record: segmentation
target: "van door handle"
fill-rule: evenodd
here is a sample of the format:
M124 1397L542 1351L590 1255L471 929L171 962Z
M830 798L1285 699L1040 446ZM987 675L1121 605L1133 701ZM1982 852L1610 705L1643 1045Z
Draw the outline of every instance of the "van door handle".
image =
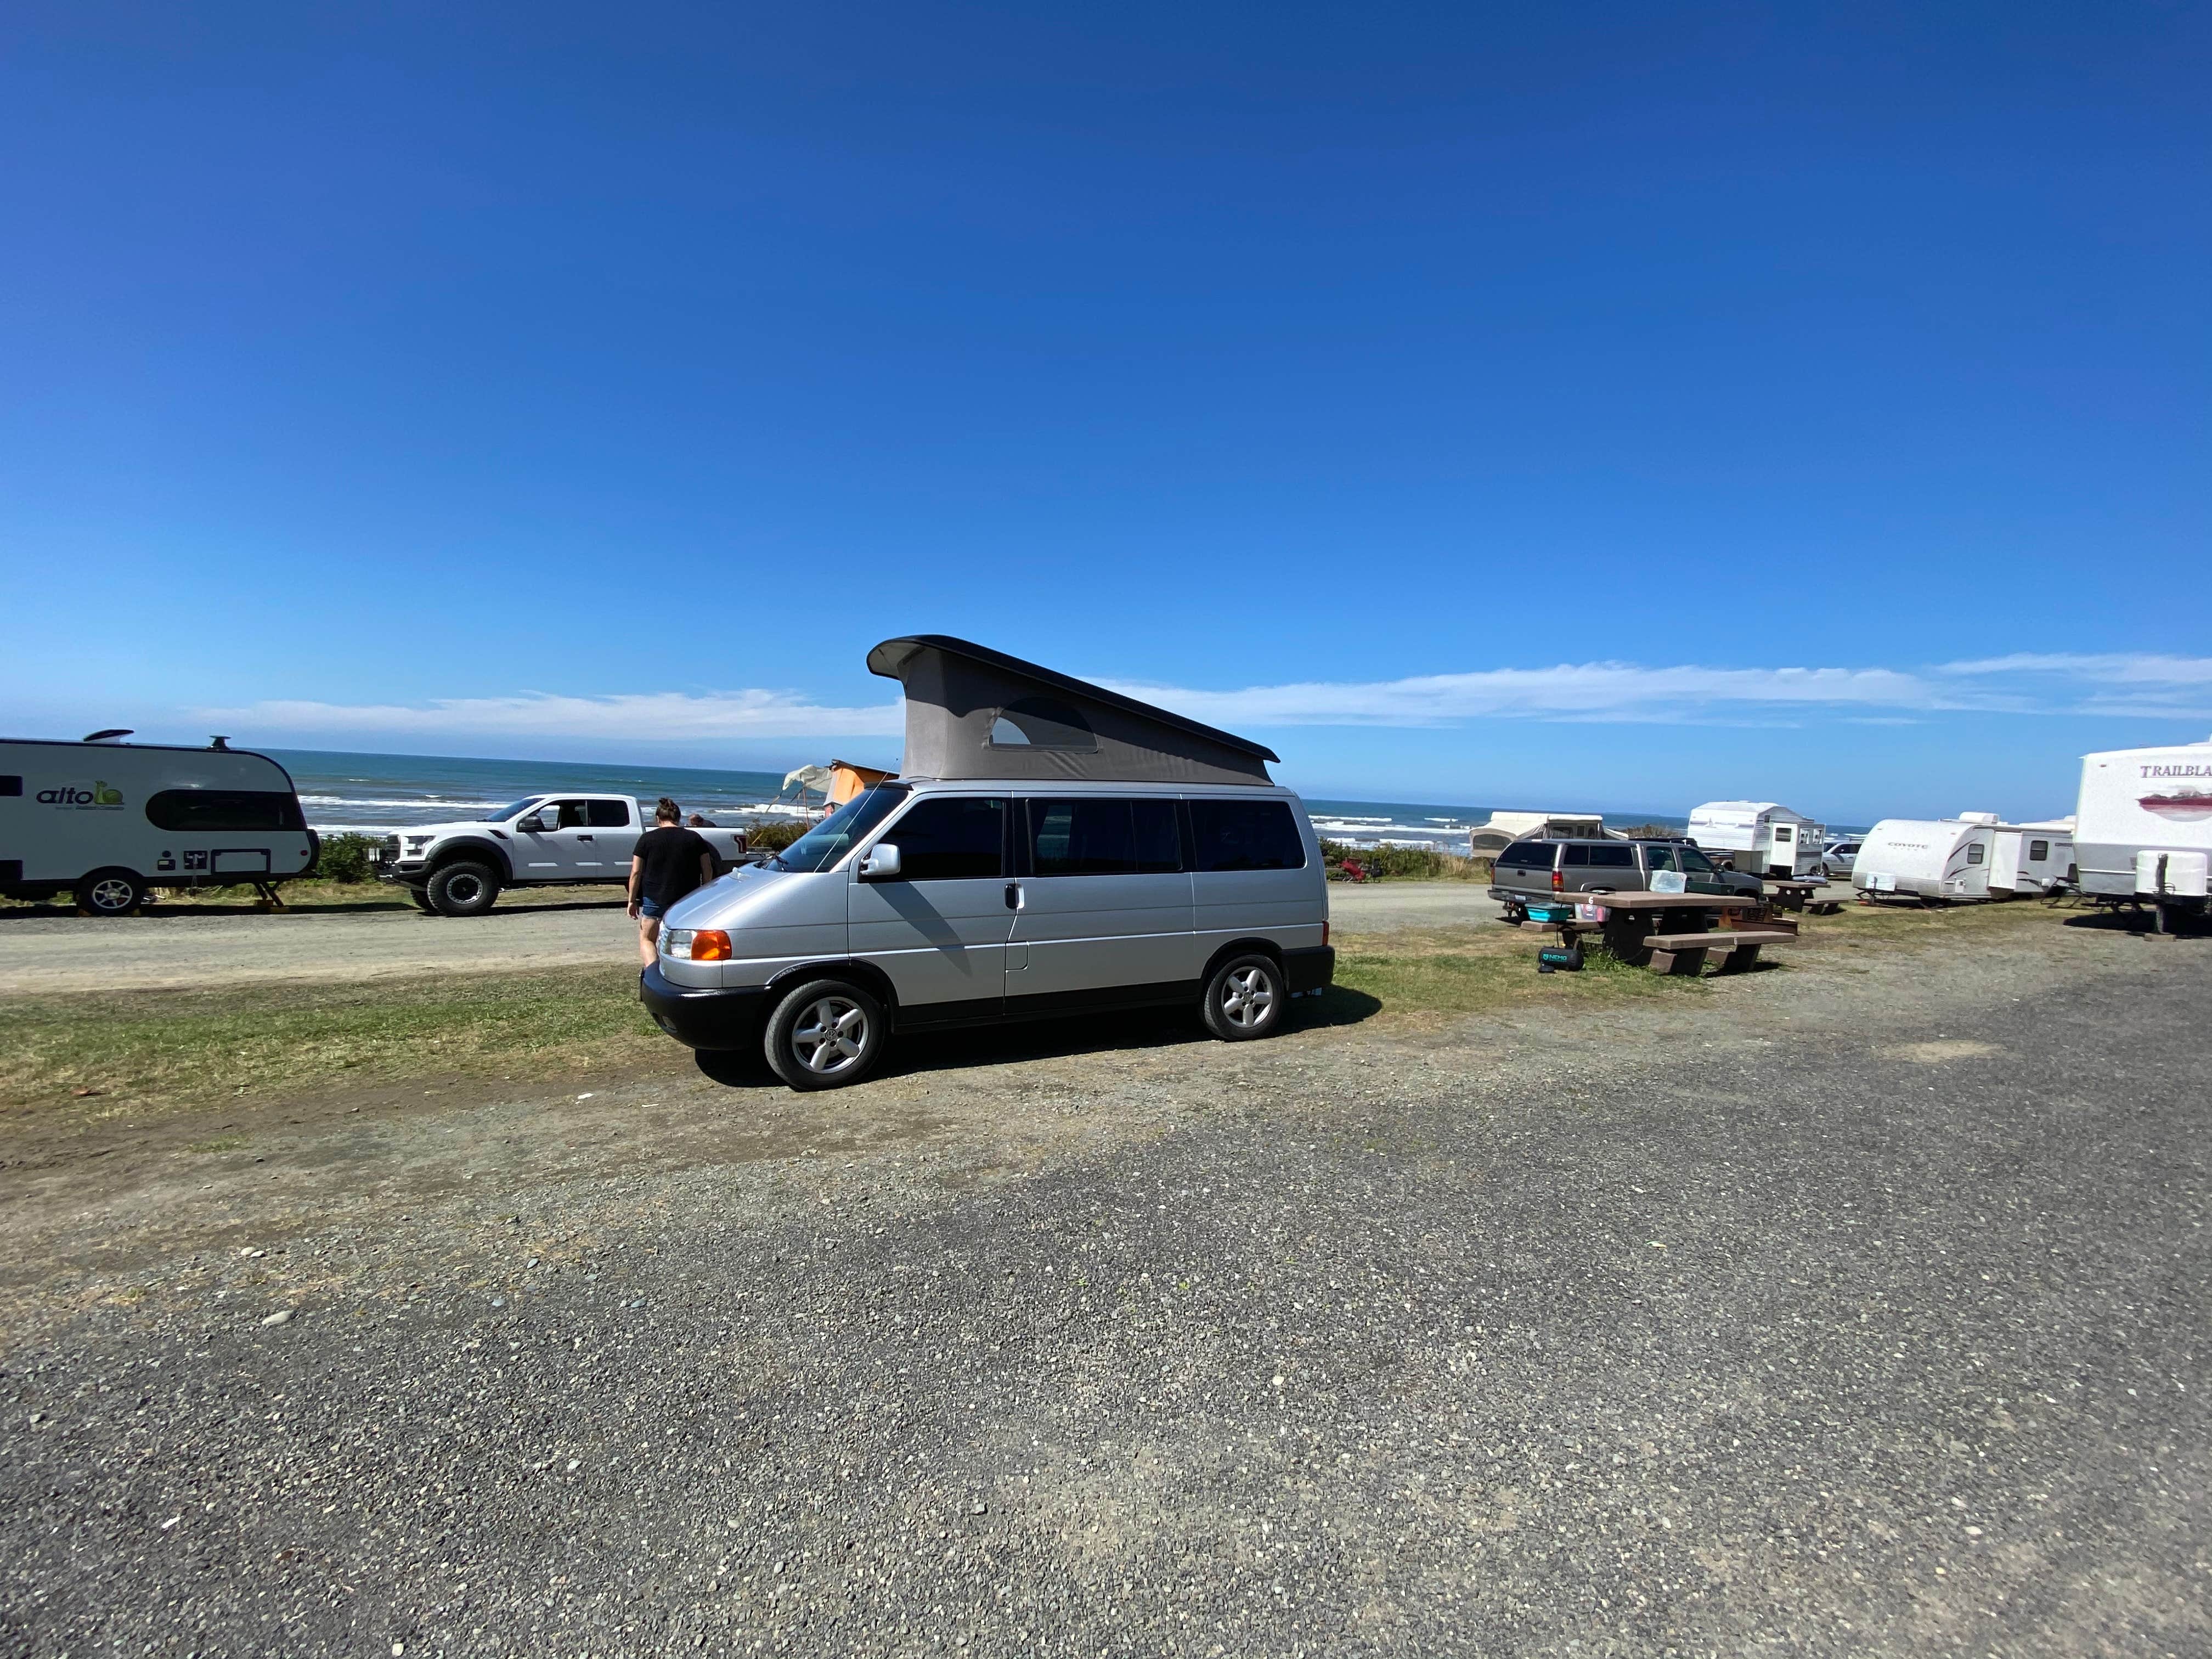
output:
M1021 907L1021 894L1019 883L1010 882L1006 884L1004 894L1006 907L1011 910L1018 910Z

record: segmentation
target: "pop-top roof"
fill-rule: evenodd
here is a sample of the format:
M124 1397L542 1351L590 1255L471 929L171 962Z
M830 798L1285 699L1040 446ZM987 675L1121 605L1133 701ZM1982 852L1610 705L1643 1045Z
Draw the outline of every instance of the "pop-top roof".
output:
M1265 763L1280 758L1259 744L1114 691L955 637L927 635L885 640L867 654L870 672L901 681L905 693L906 736L902 775L930 778L1193 783L1270 784Z

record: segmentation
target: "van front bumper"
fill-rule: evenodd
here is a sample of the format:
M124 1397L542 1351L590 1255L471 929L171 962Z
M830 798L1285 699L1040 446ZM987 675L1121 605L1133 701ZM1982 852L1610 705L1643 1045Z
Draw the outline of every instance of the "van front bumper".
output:
M668 981L656 963L641 970L640 999L657 1025L674 1039L697 1049L724 1050L748 1048L760 1040L762 1023L770 994L763 987L690 988Z

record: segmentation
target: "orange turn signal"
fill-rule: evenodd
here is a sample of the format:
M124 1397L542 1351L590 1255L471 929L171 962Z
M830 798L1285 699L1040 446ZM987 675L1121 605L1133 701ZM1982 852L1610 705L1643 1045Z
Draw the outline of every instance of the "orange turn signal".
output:
M694 931L690 959L695 962L729 961L733 957L729 934L723 930L702 929Z

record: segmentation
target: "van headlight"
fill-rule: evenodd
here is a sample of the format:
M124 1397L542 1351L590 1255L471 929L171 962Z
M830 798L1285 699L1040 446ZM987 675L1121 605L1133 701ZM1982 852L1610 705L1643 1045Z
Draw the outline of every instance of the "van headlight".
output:
M701 962L728 961L733 957L729 934L722 929L663 929L659 939L663 953L672 959Z

